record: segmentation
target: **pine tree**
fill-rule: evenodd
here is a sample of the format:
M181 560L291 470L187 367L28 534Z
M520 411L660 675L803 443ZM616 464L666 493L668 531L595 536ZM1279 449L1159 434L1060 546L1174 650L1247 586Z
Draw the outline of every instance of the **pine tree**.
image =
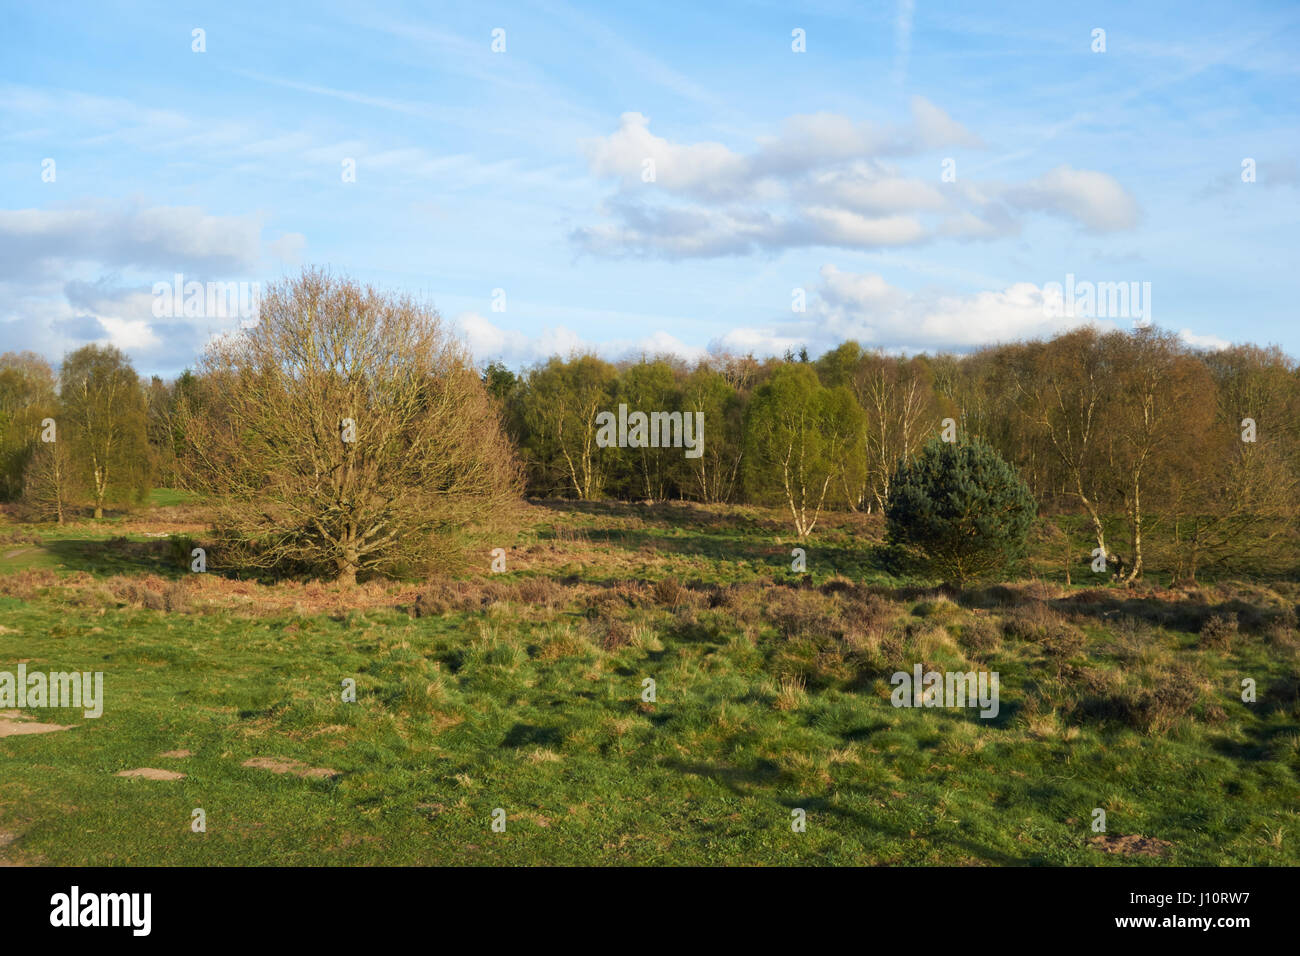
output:
M900 463L893 476L885 513L890 543L920 551L932 572L963 588L968 580L998 571L1021 553L1037 512L1037 505L1020 475L988 445L977 438L949 444L936 438L930 441L913 461Z

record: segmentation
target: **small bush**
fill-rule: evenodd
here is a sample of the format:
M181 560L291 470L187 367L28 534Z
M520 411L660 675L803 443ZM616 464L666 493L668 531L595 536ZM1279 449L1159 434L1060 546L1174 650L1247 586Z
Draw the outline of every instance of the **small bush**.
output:
M163 591L163 601L165 608L168 612L183 612L189 610L191 605L189 588L183 579L169 584Z
M550 609L562 601L566 589L558 585L549 578L536 577L522 579L515 587L515 597L522 602Z
M675 578L664 578L655 582L652 589L652 593L657 604L670 608L675 608L683 600L685 588Z
M1289 627L1279 621L1270 625L1265 634L1266 641L1271 648L1279 651L1294 652L1300 649L1300 637L1295 628Z
M118 575L108 579L105 584L119 602L131 606L136 606L159 611L166 610L166 601L162 592L168 583L154 576L134 577Z
M992 620L986 617L978 617L963 626L960 633L959 642L965 648L980 655L987 656L994 653L1000 648L1001 642L999 629Z
M1177 724L1191 717L1201 696L1194 687L1172 681L1165 681L1153 689L1134 684L1124 685L1108 694L1090 698L1081 705L1080 712L1084 716L1105 720L1116 720L1147 735L1166 733Z
M1169 680L1139 695L1134 715L1135 725L1148 734L1159 734L1166 733L1179 723L1191 717L1194 709L1200 699L1200 695L1195 687L1178 680Z
M916 605L913 612L916 616L924 618L935 618L939 620L948 620L957 616L961 611L954 602L944 596L935 599L923 601Z
M1044 640L1052 629L1063 625L1063 619L1041 602L1034 602L1016 607L1003 616L1002 627L1005 637L1019 640L1036 642Z
M853 581L848 578L841 575L837 575L825 581L819 588L823 594L832 594L853 591L856 586Z
M1081 631L1069 624L1062 623L1050 628L1042 643L1043 649L1048 658L1058 662L1063 662L1077 656L1083 649L1086 643L1086 637Z
M1201 627L1198 644L1203 648L1228 651L1237 636L1239 627L1237 615L1232 612L1225 613L1217 613L1209 617Z
M723 610L734 620L741 624L750 625L756 624L762 617L763 600L760 590L753 585L734 583L719 591L718 607Z
M784 638L788 640L823 638L831 634L833 624L837 623L829 611L831 606L826 597L815 591L780 588L770 592L770 600L766 610L766 617L773 623Z
M551 628L537 649L536 658L544 660L555 660L566 657L585 656L593 651L592 645L581 637L569 624Z
M1069 682L1073 678L1078 667L1070 662L1080 655L1086 644L1086 637L1079 629L1067 624L1061 624L1050 628L1046 636L1040 643L1049 672L1059 679Z
M432 616L440 616L450 610L452 605L448 589L444 586L434 586L423 590L417 594L412 608L412 612L416 618Z
M892 610L888 602L877 595L868 593L860 595L856 594L843 600L840 613L845 623L864 630L874 630L883 626L891 618Z

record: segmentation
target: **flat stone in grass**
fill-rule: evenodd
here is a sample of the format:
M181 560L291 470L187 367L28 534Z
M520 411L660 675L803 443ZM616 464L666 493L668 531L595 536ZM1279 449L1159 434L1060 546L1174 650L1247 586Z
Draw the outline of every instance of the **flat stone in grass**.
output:
M282 774L292 774L300 777L319 779L336 777L340 775L338 771L326 768L313 768L299 761L293 760L282 760L274 758L259 757L250 759L243 762L243 766L258 769L263 769Z
M123 777L136 777L154 780L175 780L182 779L187 775L177 772L163 769L151 768L138 768L120 771L114 776Z

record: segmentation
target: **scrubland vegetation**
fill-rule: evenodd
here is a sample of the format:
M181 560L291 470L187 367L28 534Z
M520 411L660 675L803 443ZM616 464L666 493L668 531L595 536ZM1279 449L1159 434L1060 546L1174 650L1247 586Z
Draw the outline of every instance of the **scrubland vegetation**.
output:
M0 861L17 863L1236 864L1300 863L1300 551L1296 548L1300 375L1276 349L1194 353L1163 333L1080 331L961 356L891 358L849 344L817 359L720 357L691 370L668 358L613 364L585 355L522 370L475 369L429 308L312 272L272 291L259 328L227 338L177 381L141 383L120 352L88 346L53 370L33 355L0 358L0 667L105 672L103 717L52 707L0 713ZM704 449L599 447L595 416L618 407L705 412ZM968 709L894 707L891 675L922 670L999 673L1002 699L992 720Z
M892 576L875 565L884 525L878 516L836 515L808 540L809 574L788 571L790 536L778 510L684 504L640 505L554 501L530 505L507 549L508 574L477 571L419 583L376 579L355 587L300 581L265 583L187 572L187 537L203 535L202 511L178 506L33 532L9 527L0 557L0 659L106 671L106 713L96 721L50 708L30 717L71 729L0 739L0 856L13 863L377 863L1296 864L1300 758L1300 653L1294 580L1237 581L1180 590L1066 587L1050 542L1040 541L1005 583L956 590ZM944 670L987 668L1001 673L1001 709L991 722L967 710L893 708L888 675L920 662ZM147 767L185 775L177 780L127 779L115 774ZM207 833L189 832L194 807L206 809ZM1258 682L1257 703L1241 701L1241 678ZM1107 810L1107 834L1089 829L1096 807ZM356 679L357 703L341 701L340 682ZM506 833L490 831L491 812L506 809ZM807 811L807 832L791 832L793 809ZM656 680L656 702L642 702L644 678Z

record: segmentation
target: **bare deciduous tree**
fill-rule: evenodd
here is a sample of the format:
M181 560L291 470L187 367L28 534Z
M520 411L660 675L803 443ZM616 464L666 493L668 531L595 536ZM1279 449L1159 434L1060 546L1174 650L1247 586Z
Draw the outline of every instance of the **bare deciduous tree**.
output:
M1144 327L1131 333L1113 332L1105 337L1116 395L1106 422L1107 461L1115 490L1122 503L1128 526L1131 555L1121 579L1129 584L1141 577L1144 565L1143 546L1144 523L1150 504L1146 499L1151 488L1169 487L1169 478L1181 465L1192 462L1213 416L1213 382L1203 363L1190 356L1175 334Z
M1113 561L1107 549L1100 508L1101 492L1093 487L1102 480L1102 436L1106 429L1107 401L1112 400L1118 383L1113 381L1107 353L1096 328L1090 326L1068 332L1039 347L1014 371L1013 400L1023 415L1046 436L1059 465L1067 494L1079 502L1089 519L1098 549Z
M74 482L74 470L66 443L55 441L50 443L42 442L37 445L26 468L24 485L23 502L29 515L36 520L53 520L63 525Z
M189 450L184 463L191 486L219 495L218 521L243 565L264 568L294 567L332 572L339 583L354 584L358 573L431 563L439 534L482 518L519 494L518 470L493 404L461 345L448 333L434 309L310 269L295 279L274 284L263 298L258 326L215 341L202 360L203 401L182 404L181 416Z

